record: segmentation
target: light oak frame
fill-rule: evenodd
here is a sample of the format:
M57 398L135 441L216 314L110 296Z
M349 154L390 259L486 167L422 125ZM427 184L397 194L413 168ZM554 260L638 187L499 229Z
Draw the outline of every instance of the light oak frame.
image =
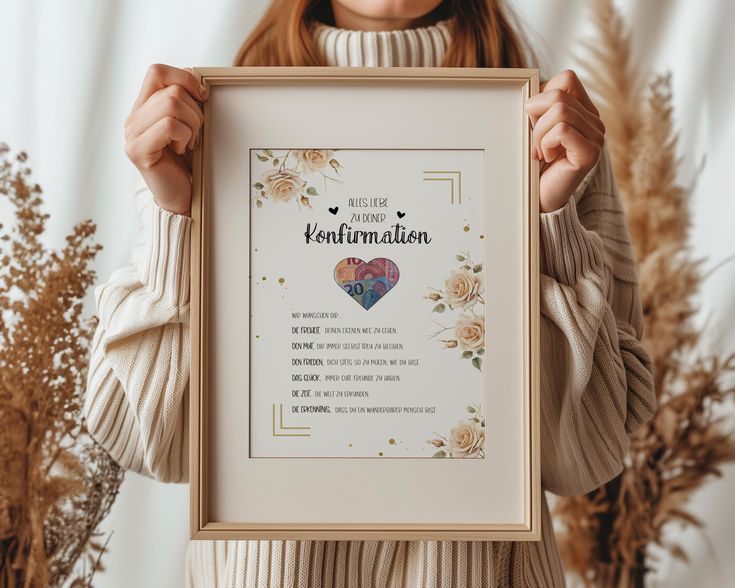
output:
M200 144L193 157L193 184L191 254L191 362L189 407L190 415L190 535L192 539L267 540L297 539L308 540L540 540L541 510L539 406L539 276L538 203L539 173L538 162L531 157L531 127L527 116L523 119L523 153L525 185L524 194L524 215L527 219L524 247L524 306L527 329L524 348L524 412L527 430L525 453L526 490L524 500L525 524L459 524L258 524L212 521L208 515L207 442L208 417L207 356L209 330L206 310L208 302L208 226L210 201L208 197L209 171L207 159L212 112L209 100L203 104L204 122ZM193 69L195 75L205 87L224 85L283 84L408 85L485 85L499 82L517 84L526 100L539 90L539 75L536 69L448 68L214 67Z

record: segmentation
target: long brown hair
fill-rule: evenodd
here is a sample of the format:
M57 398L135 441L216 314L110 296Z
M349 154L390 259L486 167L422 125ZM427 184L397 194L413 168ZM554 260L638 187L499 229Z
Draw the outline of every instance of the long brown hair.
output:
M517 29L503 0L444 0L431 15L437 20L448 19L452 38L441 65L449 67L527 67L527 49L521 35ZM335 25L330 0L274 0L253 31L243 44L237 54L234 65L259 66L316 66L325 64L311 33L310 28L314 21Z

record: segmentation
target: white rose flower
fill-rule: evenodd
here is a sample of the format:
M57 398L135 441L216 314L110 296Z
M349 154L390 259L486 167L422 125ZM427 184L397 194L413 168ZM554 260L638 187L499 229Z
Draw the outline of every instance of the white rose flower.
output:
M473 421L460 421L457 426L451 429L449 437L449 447L452 457L465 458L469 458L476 457L484 448L485 429Z
M485 344L485 322L484 318L470 314L464 314L460 316L455 329L455 335L461 349L476 352L483 348Z
M284 202L288 202L301 193L305 187L305 183L301 177L291 170L286 169L282 170L275 170L265 173L261 180L266 197L270 197L275 201Z
M472 305L477 302L478 296L482 294L484 290L484 285L482 277L482 273L475 273L465 269L461 269L452 272L448 279L445 282L445 293L444 297L450 308L458 307L464 309Z
M307 149L305 150L296 150L294 153L298 161L299 161L303 164L306 171L309 172L319 171L329 164L334 152L333 150L327 150Z

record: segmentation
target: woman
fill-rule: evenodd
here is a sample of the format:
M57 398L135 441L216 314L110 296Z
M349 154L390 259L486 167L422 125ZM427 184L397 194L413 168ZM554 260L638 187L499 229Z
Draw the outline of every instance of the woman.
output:
M526 103L533 128L533 156L541 161L540 195L541 277L542 482L546 490L562 495L586 494L620 473L630 434L652 414L654 407L649 359L641 343L642 318L632 254L604 143L604 128L597 110L574 73L566 71L550 79L541 93ZM144 247L133 264L114 273L96 292L100 321L93 345L86 411L90 431L124 467L166 482L187 481L187 402L189 367L189 288L188 277L191 186L190 155L202 123L200 103L208 97L189 71L156 64L150 68L126 125L126 151L149 187L140 193L148 208ZM236 58L237 65L526 66L528 53L500 0L330 0L275 0ZM293 586L304 587L423 586L563 586L564 580L545 498L542 505L542 542L295 541L191 542L187 556L187 584L194 587Z

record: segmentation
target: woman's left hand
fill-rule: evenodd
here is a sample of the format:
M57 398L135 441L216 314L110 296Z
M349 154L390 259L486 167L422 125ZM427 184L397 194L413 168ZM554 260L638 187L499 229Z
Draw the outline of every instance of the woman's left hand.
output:
M574 71L566 70L551 78L543 87L541 92L527 101L526 108L533 128L532 139L532 155L541 161L540 194L540 212L552 212L564 206L585 177L597 163L603 147L605 128L599 114Z

